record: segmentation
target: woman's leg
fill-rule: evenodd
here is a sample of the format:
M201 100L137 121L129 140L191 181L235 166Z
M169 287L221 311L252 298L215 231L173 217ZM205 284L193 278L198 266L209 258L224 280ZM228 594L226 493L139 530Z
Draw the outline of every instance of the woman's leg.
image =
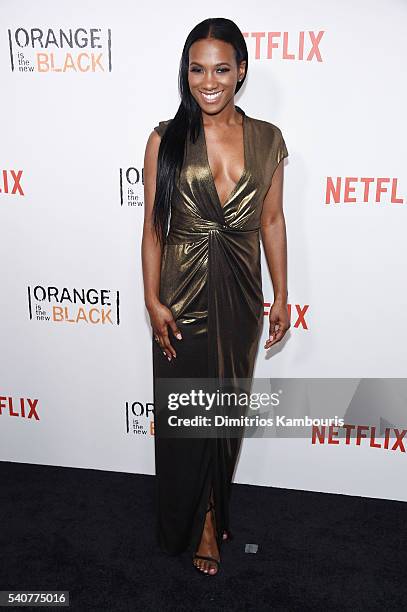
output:
M155 443L157 494L157 527L159 546L165 551L171 554L177 554L189 548L195 553L205 556L211 556L218 559L223 532L229 528L229 501L232 477L240 443L237 439L217 438L167 438L161 435L156 421L155 436ZM197 333L197 329L177 321L184 340L173 340L173 345L178 355L169 362L157 343L153 340L154 383L159 378L206 378L208 370L208 351L207 334L202 329ZM196 559L195 564L214 573L215 563ZM214 509L207 512L211 501Z
M198 546L209 498L212 477L211 440L202 438L169 438L161 435L160 420L156 414L162 409L165 418L166 406L158 406L159 393L155 393L154 401L155 407L155 444L157 511L157 532L159 544L162 550L171 554L177 554L189 548L195 552ZM197 334L197 328L177 321L183 337L179 342L176 338L172 342L178 356L169 362L157 343L153 341L154 388L157 392L157 378L201 378L207 375L208 346L206 332L201 330Z
M196 552L197 555L208 557L211 557L220 561L220 554L217 539L216 514L214 510L215 507L214 502L213 490L211 488L206 515L199 546ZM196 557L193 562L196 567L205 573L216 574L218 570L218 566L215 562L208 559L203 559Z

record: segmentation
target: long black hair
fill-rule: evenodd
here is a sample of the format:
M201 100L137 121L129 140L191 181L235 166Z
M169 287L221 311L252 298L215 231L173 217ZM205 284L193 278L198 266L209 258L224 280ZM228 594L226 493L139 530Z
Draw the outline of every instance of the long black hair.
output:
M179 72L179 89L181 101L177 112L168 125L161 139L158 155L157 167L156 190L153 212L153 225L161 244L165 243L169 226L171 202L175 181L181 170L184 159L185 146L188 133L193 143L199 136L201 125L201 108L191 94L188 81L189 63L189 50L193 43L200 39L213 38L229 43L234 47L237 66L241 61L246 60L246 67L245 74L242 80L237 82L235 93L237 93L242 86L247 74L248 64L248 53L246 43L242 33L236 24L231 20L224 18L208 18L195 26L189 34L185 42L181 58Z

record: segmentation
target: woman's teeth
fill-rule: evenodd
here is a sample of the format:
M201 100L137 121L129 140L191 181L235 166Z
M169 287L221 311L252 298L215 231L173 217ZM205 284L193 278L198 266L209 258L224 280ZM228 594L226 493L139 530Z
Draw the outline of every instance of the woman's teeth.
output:
M219 99L220 96L223 90L219 91L214 93L208 94L201 92L202 97L208 102L213 102Z

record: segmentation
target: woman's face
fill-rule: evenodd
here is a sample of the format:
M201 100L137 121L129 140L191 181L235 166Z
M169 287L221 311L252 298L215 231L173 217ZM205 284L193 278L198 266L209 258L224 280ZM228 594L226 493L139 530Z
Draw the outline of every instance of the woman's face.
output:
M234 47L230 44L220 40L210 38L196 41L189 49L189 61L188 80L191 93L202 110L208 113L217 113L227 105L234 97L237 81L243 78L245 71L245 61L241 61L239 68L236 63Z

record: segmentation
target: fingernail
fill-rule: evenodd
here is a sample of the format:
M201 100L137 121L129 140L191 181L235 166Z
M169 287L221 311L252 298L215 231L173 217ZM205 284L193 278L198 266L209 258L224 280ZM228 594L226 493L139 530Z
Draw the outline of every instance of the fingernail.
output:
M176 337L179 341L180 339L181 341L182 337L181 333L176 333Z

